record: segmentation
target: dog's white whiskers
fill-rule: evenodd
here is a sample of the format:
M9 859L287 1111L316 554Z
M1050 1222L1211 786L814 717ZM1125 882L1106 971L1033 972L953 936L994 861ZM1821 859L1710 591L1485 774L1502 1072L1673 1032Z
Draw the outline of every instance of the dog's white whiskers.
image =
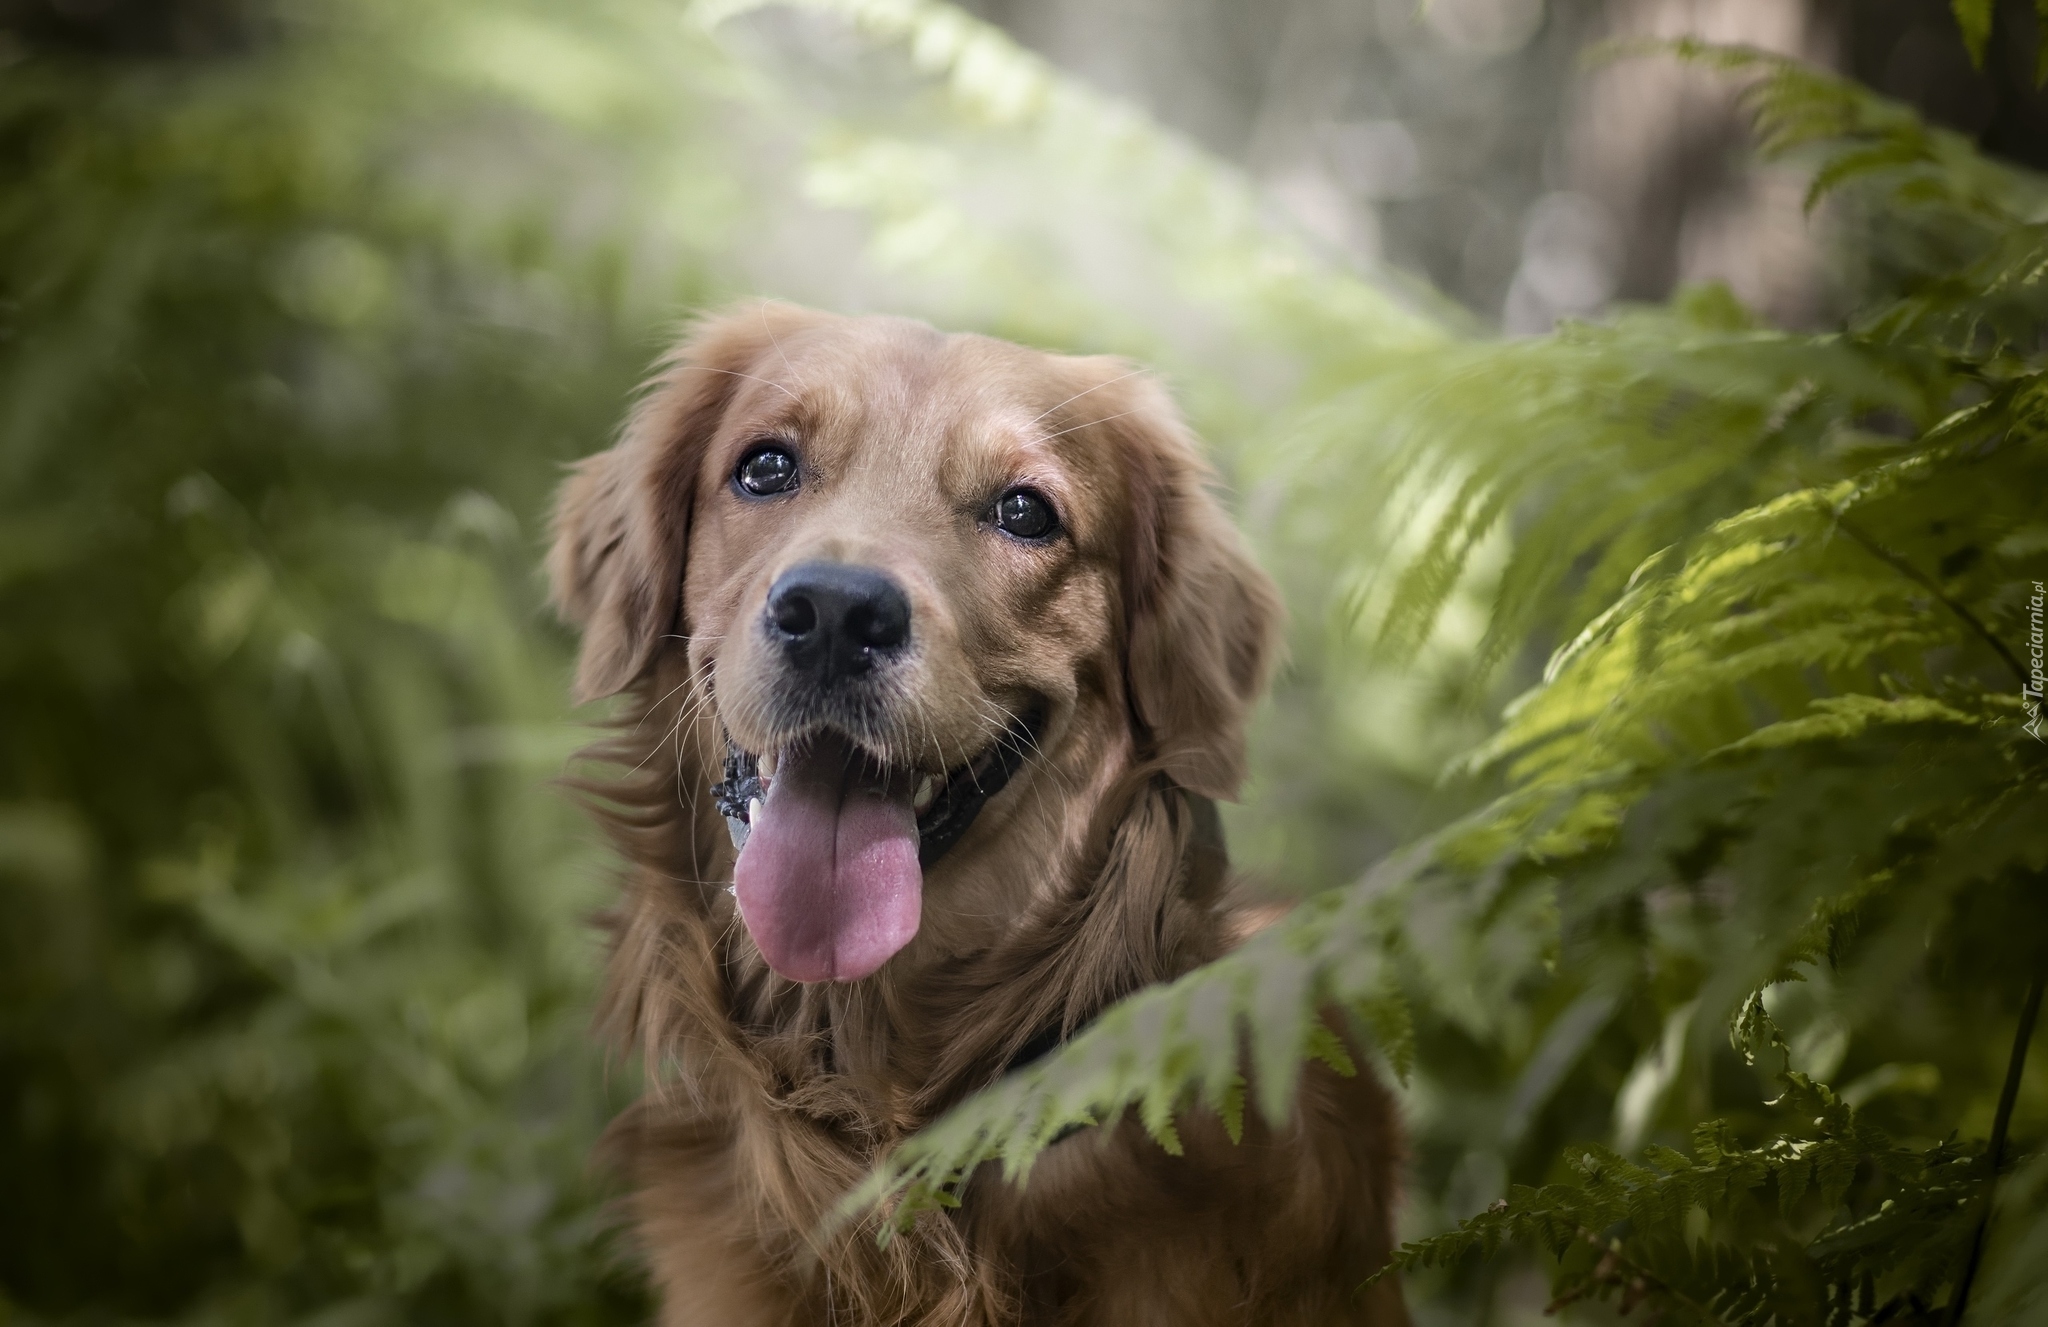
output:
M662 741L673 749L675 768L674 779L677 802L679 809L689 810L684 802L686 783L683 754L683 731L689 717L688 711L681 711Z
M991 706L1000 717L1000 729L1006 735L1015 730L1021 733L1021 740L1027 757L1035 758L1038 765L1049 773L1061 786L1063 792L1070 796L1077 795L1063 773L1046 754L1038 738L1027 725L1019 721L1022 717L992 697L980 697L976 703Z
M792 400L801 405L803 400L785 386L770 379L747 373L701 365L677 365L677 371L701 371L726 375L758 382L782 392Z
M685 716L680 712L676 724L672 727L670 735L675 757L675 783L678 808L683 810L691 825L692 845L693 849L692 860L697 860L695 853L695 817L684 800L686 780L684 769L682 734Z
M1029 422L1035 424L1040 420L1078 399L1143 373L1143 369L1134 369L1119 376L1094 385L1069 397L1044 411Z
M780 344L779 340L767 316L768 300L762 300L757 306L757 316L775 351L792 377L797 379L799 386L807 386L794 368ZM792 399L796 399L792 393Z
M1139 409L1135 408L1101 418L1075 425L1057 432L1045 435L1038 440L1048 441L1082 429L1102 424L1133 414L1139 413Z
M690 684L693 678L686 675L683 681L659 698L644 711L640 719L635 725L633 731L636 735L644 725L647 718L669 699L677 691Z
M944 778L947 767L942 746L937 735L937 731L931 720L928 703L920 699L915 708L915 713L924 727L927 738L930 742L938 765L939 777Z
M1017 717L1000 704L985 696L972 696L970 701L980 713L982 720L992 728L991 745L1004 741ZM982 790L971 763L969 767L970 777L974 777L977 794Z
M657 754L665 747L669 739L670 733L665 732L661 738L651 745L641 759L628 771L628 775L636 774Z
M653 756L678 735L683 724L695 714L708 698L708 692L693 697L678 708L676 719L660 739L650 747L647 753L628 773L637 773ZM648 711L651 713L683 686L695 681L695 677L686 677L684 682L669 692ZM640 728L636 723L635 733ZM680 744L677 748L680 759ZM642 723L646 720L643 714Z
M961 749L961 759L960 766L966 769L974 782L977 793L981 791L978 779L974 772L974 758L963 742ZM942 743L939 751L942 768L950 769L954 767L946 763Z

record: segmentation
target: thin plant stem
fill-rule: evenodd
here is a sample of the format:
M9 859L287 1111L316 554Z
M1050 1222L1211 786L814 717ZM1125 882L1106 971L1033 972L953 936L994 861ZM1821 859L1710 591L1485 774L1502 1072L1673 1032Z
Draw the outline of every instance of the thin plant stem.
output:
M1838 516L1836 526L1874 556L1927 590L1986 642L2025 687L2030 679L2028 672L2007 644L1967 607L1943 590L1940 585L1905 558L1885 547L1845 519Z
M1999 1172L2002 1166L2009 1128L2033 1032L2043 998L2044 982L2048 982L2048 972L2034 977L2023 1004L1987 1150L1988 1165L1980 1200L1981 1210L1966 1264L1951 1301L1947 1320L1950 1327L1960 1327L1973 1282L1980 1263L1990 1220Z

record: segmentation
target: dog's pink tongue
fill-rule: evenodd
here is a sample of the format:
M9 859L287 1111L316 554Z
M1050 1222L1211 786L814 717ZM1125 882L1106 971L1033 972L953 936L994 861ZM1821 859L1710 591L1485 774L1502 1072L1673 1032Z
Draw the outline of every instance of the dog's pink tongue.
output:
M908 791L895 791L867 779L851 749L842 741L822 739L784 757L734 867L735 893L742 919L770 966L780 975L799 982L854 981L870 975L913 938L919 925L922 883L915 816Z

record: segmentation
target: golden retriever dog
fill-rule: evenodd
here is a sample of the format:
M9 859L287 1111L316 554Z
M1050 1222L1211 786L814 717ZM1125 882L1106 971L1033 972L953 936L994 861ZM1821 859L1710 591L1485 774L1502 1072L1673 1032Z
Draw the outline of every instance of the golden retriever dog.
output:
M1023 1187L972 1176L959 1209L932 1213L883 1247L872 1224L830 1227L836 1203L895 1143L1012 1068L1051 1049L1115 1000L1219 956L1232 933L1215 799L1233 796L1242 775L1245 722L1275 650L1279 603L1214 497L1201 452L1159 384L1114 358L1067 358L902 320L756 305L707 321L663 363L613 448L582 461L561 491L549 565L555 605L582 633L576 697L629 696L612 738L594 753L618 775L586 785L631 866L615 929L604 1018L643 1059L651 1087L614 1131L635 1191L630 1211L671 1327L807 1324L1403 1324L1397 1289L1359 1287L1387 1256L1398 1137L1389 1101L1375 1081L1311 1068L1287 1128L1251 1126L1240 1145L1205 1111L1180 1122L1186 1155L1171 1156L1131 1122L1082 1131L1051 1146Z

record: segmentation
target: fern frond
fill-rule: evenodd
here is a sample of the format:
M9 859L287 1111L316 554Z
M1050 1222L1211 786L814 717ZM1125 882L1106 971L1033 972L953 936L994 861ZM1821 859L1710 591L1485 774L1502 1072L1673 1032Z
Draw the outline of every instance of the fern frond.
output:
M1381 1275L1445 1264L1513 1242L1541 1247L1558 1260L1554 1302L1616 1298L1628 1307L1645 1303L1690 1322L1884 1322L1952 1285L1964 1255L1966 1234L1955 1219L1970 1204L1980 1157L1969 1149L1945 1143L1919 1150L1898 1147L1863 1123L1828 1087L1789 1073L1778 1105L1793 1127L1757 1147L1741 1146L1723 1122L1704 1124L1695 1132L1691 1156L1663 1147L1643 1166L1596 1147L1569 1154L1571 1178L1539 1189L1518 1187L1491 1208L1443 1235L1403 1246ZM1678 1234L1697 1211L1704 1229L1696 1240Z
M1349 1049L1319 1011L1350 1011L1354 1030L1385 1038L1399 1056L1404 1024L1384 960L1391 933L1379 915L1387 907L1385 882L1308 900L1235 953L1170 985L1142 992L1112 1008L1053 1057L1013 1074L899 1146L841 1208L843 1218L879 1204L893 1212L894 1228L903 1228L922 1211L949 1201L981 1165L995 1163L1009 1182L1024 1183L1038 1154L1056 1139L1109 1124L1135 1109L1139 1123L1170 1153L1180 1150L1173 1117L1191 1108L1217 1112L1234 1137L1241 1132L1247 1089L1267 1122L1282 1125L1292 1108L1301 1063L1313 1057L1345 1076L1356 1071ZM1085 1134L1062 1145L1090 1146Z

